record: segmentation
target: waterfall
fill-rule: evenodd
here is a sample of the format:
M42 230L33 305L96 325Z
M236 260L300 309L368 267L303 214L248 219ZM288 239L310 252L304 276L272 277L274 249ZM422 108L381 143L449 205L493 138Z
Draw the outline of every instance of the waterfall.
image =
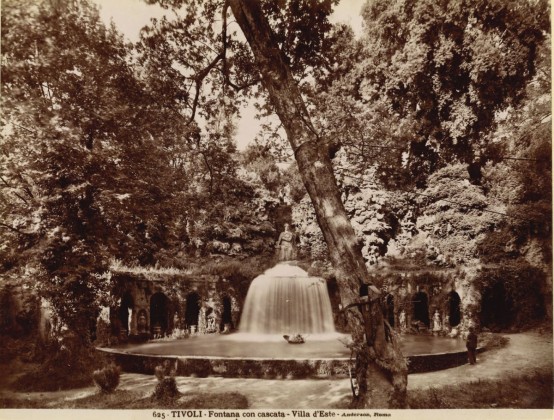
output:
M296 266L285 263L281 263L268 270L253 280L248 291L239 327L240 333L261 334L323 334L335 332L332 310L326 284L323 279L316 277L309 277L305 271Z

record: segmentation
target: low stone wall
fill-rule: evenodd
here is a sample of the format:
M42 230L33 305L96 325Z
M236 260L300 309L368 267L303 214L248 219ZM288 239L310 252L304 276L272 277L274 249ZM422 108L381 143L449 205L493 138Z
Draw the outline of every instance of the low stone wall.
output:
M421 373L446 369L462 365L468 362L467 351L458 351L460 352L442 353L420 355L408 357L408 367L409 373ZM477 350L478 353L484 351L484 347Z
M153 374L155 367L162 364L166 360L170 360L175 367L177 376L191 376L204 377L213 376L274 379L290 379L336 377L348 377L349 358L325 359L257 359L219 358L145 355L119 352L111 349L98 349L108 354L125 372ZM464 350L460 352L444 353L412 356L408 357L408 363L409 373L419 373L446 369L467 363L467 354ZM481 352L485 349L481 348L477 352Z
M224 358L187 357L126 354L103 349L113 360L117 364L122 367L123 371L136 373L153 374L156 366L160 365L166 360L170 360L178 376L190 376L205 377L210 376L279 379L298 379L303 378L342 377L348 376L348 359L324 359L320 360L310 359L246 359Z

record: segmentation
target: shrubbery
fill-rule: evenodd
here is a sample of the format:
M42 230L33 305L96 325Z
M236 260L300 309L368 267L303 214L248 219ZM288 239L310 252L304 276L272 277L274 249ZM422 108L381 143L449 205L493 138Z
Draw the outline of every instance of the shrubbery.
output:
M158 380L158 383L155 388L152 399L163 403L170 402L176 399L180 394L177 388L175 377L176 371L171 366L171 360L165 360L163 364L156 367L155 370L155 375Z
M107 358L86 344L82 338L72 333L69 333L59 341L51 341L42 345L40 352L37 352L36 358L42 357L41 364L37 367L17 378L13 386L16 391L54 391L91 386L93 382L92 375L93 371L106 365Z
M482 295L481 310L481 325L495 331L510 329L517 330L532 326L543 320L546 312L545 303L546 276L543 271L530 265L524 261L516 261L510 264L505 263L501 266L483 270L473 283Z
M104 393L111 393L116 389L119 384L120 379L121 371L120 367L113 364L111 364L101 369L97 370L93 372L93 379L95 383L100 389Z

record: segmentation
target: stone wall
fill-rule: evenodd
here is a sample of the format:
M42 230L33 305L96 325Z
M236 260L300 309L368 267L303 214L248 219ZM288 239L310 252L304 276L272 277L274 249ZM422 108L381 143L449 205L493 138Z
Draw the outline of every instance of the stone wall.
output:
M383 299L382 303L386 319L397 331L406 332L431 332L441 335L459 334L475 322L473 310L473 294L466 288L465 273L459 270L428 270L430 271L400 272L394 271L373 273L373 283L382 285Z
M175 334L198 333L215 333L236 328L240 317L240 308L235 290L226 282L215 276L204 275L195 277L174 275L173 276L149 277L144 274L130 274L120 273L115 276L116 287L115 291L116 303L110 308L109 319L111 326L111 334L119 340L158 338Z

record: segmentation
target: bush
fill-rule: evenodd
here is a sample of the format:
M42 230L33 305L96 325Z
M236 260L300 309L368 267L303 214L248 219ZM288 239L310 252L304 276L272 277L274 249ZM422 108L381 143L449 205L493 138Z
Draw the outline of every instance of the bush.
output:
M84 342L77 336L71 334L59 342L51 341L42 345L40 354L44 355L41 365L25 373L14 381L13 389L24 392L43 391L54 391L92 386L94 370L99 369L108 364L108 358L95 350Z
M2 342L2 346L0 346L0 363L8 363L16 359L20 356L24 355L25 351L34 348L34 341L27 339L16 339L9 336L0 335L0 339Z
M155 388L154 393L152 397L153 400L166 402L175 400L180 394L177 388L176 381L174 377L167 377L159 381Z
M93 372L93 378L94 382L100 389L104 393L112 393L116 389L119 384L120 379L121 371L120 367L113 364L111 364L101 369Z
M156 366L155 371L155 375L158 380L158 384L156 386L151 399L160 402L171 402L181 395L177 388L175 377L176 371L171 366L171 360L165 360L162 365Z

